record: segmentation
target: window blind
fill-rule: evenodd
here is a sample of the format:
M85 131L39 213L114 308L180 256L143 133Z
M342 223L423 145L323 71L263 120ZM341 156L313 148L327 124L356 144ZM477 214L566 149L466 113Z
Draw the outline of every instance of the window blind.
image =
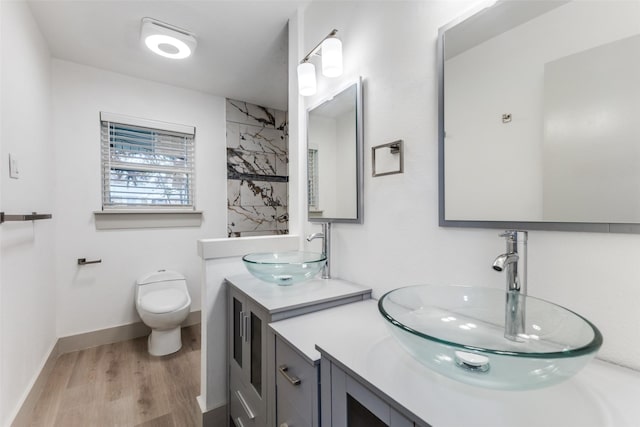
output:
M194 165L194 134L159 129L101 120L101 146L103 189L103 209L144 208L194 208L194 186L195 182Z

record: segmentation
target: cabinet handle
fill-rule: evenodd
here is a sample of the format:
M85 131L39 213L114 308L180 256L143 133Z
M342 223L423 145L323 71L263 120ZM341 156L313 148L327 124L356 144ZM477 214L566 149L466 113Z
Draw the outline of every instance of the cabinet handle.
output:
M239 313L239 336L242 340L244 337L244 313L245 312L241 311Z
M301 380L299 378L290 376L287 372L288 371L288 367L286 365L282 365L278 367L279 372L294 386L297 386L301 384Z
M249 406L239 390L237 390L236 393L241 404L249 419L252 420L255 418L255 415Z
M244 427L243 421L242 423L240 416L236 419L236 423L237 427Z
M245 342L248 342L249 340L249 316L248 314L244 314L244 322L243 326L244 330L244 338Z

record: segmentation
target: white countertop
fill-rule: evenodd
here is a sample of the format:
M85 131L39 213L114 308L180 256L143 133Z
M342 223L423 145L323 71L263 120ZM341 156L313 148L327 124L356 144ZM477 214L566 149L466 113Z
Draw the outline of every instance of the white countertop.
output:
M389 332L386 321L379 315L376 300L367 300L272 323L271 328L281 337L299 349L311 362L321 356L315 346L347 369L348 373L368 383L424 421L435 427L485 426L490 427L543 427L566 426L595 427L640 427L640 373L594 359L577 375L561 384L532 391L503 391L480 388L460 383L437 374L415 360L399 346Z
M271 314L306 306L313 305L359 295L370 295L371 289L342 280L336 279L313 279L288 286L281 286L259 280L248 273L226 277L227 281L247 295Z

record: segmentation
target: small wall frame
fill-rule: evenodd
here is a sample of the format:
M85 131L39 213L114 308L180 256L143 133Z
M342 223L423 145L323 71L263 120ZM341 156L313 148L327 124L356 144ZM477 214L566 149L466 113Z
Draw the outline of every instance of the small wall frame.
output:
M403 159L404 152L403 147L403 140L398 140L392 142L372 147L372 176L376 177L394 174L403 173L404 160Z

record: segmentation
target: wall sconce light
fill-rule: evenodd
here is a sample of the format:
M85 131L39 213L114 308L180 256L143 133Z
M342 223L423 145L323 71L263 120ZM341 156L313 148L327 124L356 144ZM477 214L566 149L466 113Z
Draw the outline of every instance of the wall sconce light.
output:
M338 30L334 29L301 60L297 68L299 94L303 96L309 96L316 93L316 83L315 66L308 61L321 50L320 56L322 57L322 72L325 77L337 77L341 75L343 71L342 58L342 42L336 36Z
M197 42L193 33L166 23L150 18L146 17L142 19L141 32L141 39L147 47L153 52L164 57L174 59L181 59L189 57L196 48Z
M315 67L312 63L308 62L304 62L299 64L297 70L299 91L300 95L304 96L308 96L312 95L316 93L316 86Z

